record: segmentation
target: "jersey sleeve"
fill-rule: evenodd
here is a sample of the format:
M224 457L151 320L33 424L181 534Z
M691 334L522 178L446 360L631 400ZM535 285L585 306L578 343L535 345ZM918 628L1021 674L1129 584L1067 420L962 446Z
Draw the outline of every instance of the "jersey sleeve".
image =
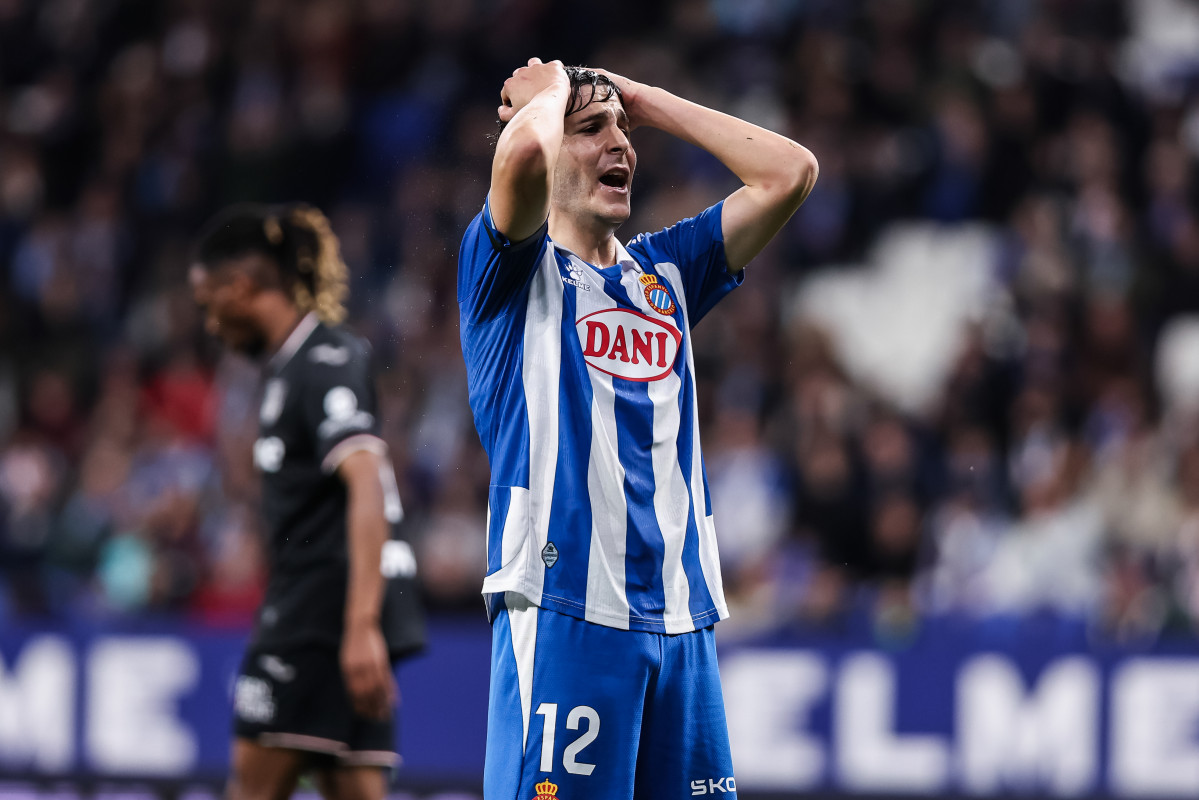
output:
M677 266L683 282L682 288L690 325L694 326L723 297L743 282L744 271L734 274L729 271L725 250L721 222L723 200L694 217L683 220L658 232L640 235L630 243L628 250L639 250L655 264L668 262Z
M470 322L483 322L504 314L528 284L548 243L548 221L533 235L519 242L511 242L494 227L488 200L483 209L471 222L464 235L459 256L458 297L465 319Z
M353 348L351 357L341 364L310 363L303 399L304 424L310 433L314 444L315 455L325 473L333 473L347 456L360 450L367 450L386 455L386 445L380 437L375 394L368 349L363 346Z

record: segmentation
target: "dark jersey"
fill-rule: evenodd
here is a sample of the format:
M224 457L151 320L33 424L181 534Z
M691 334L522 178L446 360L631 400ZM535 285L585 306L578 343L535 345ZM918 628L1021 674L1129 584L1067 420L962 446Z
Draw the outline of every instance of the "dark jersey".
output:
M335 471L346 456L361 449L372 450L386 456L386 445L380 440L369 344L342 329L328 327L309 313L266 366L260 415L260 435L254 446L254 460L263 477L263 509L267 524L270 579L254 637L259 647L282 647L298 644L339 644L342 636L348 573L347 488ZM424 626L415 591L415 561L410 546L399 537L397 528L403 513L390 461L385 458L381 480L384 488L385 512L393 533L382 554L382 569L387 579L381 625L394 657L420 648L424 639Z

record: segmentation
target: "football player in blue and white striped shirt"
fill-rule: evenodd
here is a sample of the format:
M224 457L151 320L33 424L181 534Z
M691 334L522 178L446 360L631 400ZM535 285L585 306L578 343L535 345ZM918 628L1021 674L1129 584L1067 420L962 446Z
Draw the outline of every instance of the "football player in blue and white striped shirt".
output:
M504 83L489 195L462 239L458 280L462 340L475 423L491 464L486 594L493 621L493 654L485 784L486 798L653 798L736 793L711 626L727 615L699 438L691 328L743 278L743 269L799 207L817 178L813 154L781 135L614 74L532 59ZM614 234L630 213L630 195L637 159L628 134L638 126L655 127L712 153L745 185L698 216L622 245Z

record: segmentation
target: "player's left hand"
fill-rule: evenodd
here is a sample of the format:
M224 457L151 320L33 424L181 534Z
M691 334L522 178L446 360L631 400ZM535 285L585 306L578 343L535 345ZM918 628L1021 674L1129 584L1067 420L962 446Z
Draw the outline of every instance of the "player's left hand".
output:
M600 68L587 67L609 78L620 89L623 106L628 117L630 130L647 123L644 106L646 91L649 87L607 70Z
M529 59L528 64L515 70L510 78L506 80L501 90L501 104L497 110L500 122L507 123L536 96L546 89L556 85L568 92L570 84L561 61L557 60L546 63L535 57Z
M350 625L344 633L340 655L341 666L348 694L357 714L371 719L384 720L391 716L397 694L394 677L392 673L386 643L377 624Z

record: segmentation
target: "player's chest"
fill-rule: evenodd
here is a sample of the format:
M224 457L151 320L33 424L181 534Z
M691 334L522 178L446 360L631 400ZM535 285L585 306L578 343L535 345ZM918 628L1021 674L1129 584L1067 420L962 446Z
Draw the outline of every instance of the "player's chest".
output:
M263 383L258 409L258 421L259 433L253 448L254 464L267 480L281 473L285 467L313 457L314 449L309 437L305 435L305 427L302 419L303 411L298 392L298 382L285 375L269 376Z
M619 266L604 270L598 270L569 258L559 257L556 265L565 291L562 311L564 346L576 352L591 371L636 382L656 381L673 373L686 345L686 330L676 288L660 275L645 270Z

